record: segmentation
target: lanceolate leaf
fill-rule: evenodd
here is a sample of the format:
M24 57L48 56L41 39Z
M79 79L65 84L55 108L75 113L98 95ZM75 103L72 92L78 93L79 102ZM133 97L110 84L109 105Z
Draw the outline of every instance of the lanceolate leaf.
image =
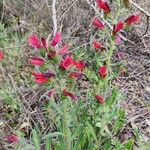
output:
M59 132L52 132L54 133L49 133L42 138L43 139L52 138L60 136L63 136L63 133Z

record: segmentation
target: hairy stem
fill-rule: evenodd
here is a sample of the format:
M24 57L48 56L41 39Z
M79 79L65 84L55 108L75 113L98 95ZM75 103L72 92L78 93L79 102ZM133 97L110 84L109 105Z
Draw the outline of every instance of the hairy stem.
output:
M64 140L65 150L71 150L71 145L70 136L69 121L68 109L66 104L66 100L65 99L63 104L64 106L63 121L63 126Z

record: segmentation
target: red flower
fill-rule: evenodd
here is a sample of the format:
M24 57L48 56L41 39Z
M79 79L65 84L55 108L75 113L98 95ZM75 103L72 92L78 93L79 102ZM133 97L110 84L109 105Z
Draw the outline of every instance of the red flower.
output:
M107 0L96 0L97 2L97 6L98 4L99 8L103 10L106 15L110 13L111 11L109 6L107 2L105 1Z
M61 42L61 36L60 32L57 32L56 34L51 41L51 46L55 47L57 44Z
M114 24L113 33L112 31L113 35L117 35L115 34L117 33L121 30L123 29L124 25L124 23L122 22L118 22L115 26Z
M42 48L42 44L39 39L37 35L34 33L28 37L28 45L34 48L38 48L36 49Z
M56 56L56 52L54 51L52 51L48 53L47 56L50 60L51 59L55 57Z
M19 137L16 135L12 135L14 134L10 135L9 135L5 137L6 141L10 143L15 143L19 142Z
M63 55L68 53L68 48L69 50L70 46L66 44L64 47L58 50L58 53Z
M4 54L2 50L0 50L0 61L4 58Z
M105 78L107 74L107 70L106 66L103 66L99 68L99 73L102 78Z
M48 93L48 95L49 97L53 97L55 93L55 89L51 89Z
M95 40L94 39L93 44L94 49L101 49L102 47L102 45L98 42Z
M102 30L106 27L104 25L99 19L95 18L94 19L92 24L98 28Z
M46 74L38 72L35 72L36 73L33 73L34 78L35 76L35 82L39 84L42 84L48 82L49 78Z
M74 78L80 78L84 75L82 73L76 72L71 72L69 75L69 77Z
M102 96L98 95L95 96L95 97L98 101L100 104L104 104L105 101L104 100Z
M86 65L84 61L74 61L74 63L75 67L81 71L83 71L85 69Z
M62 61L61 60L60 66L62 69L69 70L71 66L75 65L74 64L74 61L72 57L70 56L65 57Z
M41 66L42 65L45 63L44 59L40 57L32 56L34 57L31 57L28 61L29 64Z
M138 14L132 15L128 17L125 21L126 24L130 26L131 25L139 22L141 17L141 16L139 12Z
M63 93L64 95L69 97L73 100L76 101L78 99L77 96L69 92L65 89L64 88Z

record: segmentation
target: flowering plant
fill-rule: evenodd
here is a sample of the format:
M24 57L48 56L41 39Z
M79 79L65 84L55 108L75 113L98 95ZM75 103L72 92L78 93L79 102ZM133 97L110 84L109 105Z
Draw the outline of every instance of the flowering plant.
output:
M79 150L86 149L90 150L101 149L126 149L134 144L130 140L125 143L121 143L118 138L119 129L125 124L125 113L123 109L118 107L118 100L123 99L117 87L113 82L123 71L113 64L112 56L114 52L122 41L120 36L120 32L125 29L138 22L140 18L140 14L136 13L120 21L116 16L117 23L113 22L113 29L109 30L104 21L98 16L94 16L92 22L93 28L97 31L96 36L92 37L92 41L85 49L81 48L77 50L73 50L71 44L63 43L63 39L60 32L56 32L53 38L49 42L49 38L39 37L36 33L32 33L28 38L28 43L35 55L30 56L28 63L32 69L32 78L36 85L45 87L45 91L40 98L41 101L45 101L46 105L43 107L46 111L45 117L49 119L53 127L52 131L47 132L43 134L41 133L37 136L37 131L33 130L32 135L32 145L35 145L36 149L40 149L39 142L45 140L47 149L53 148L60 150ZM107 1L103 0L96 0L97 6L104 14L105 19L109 19L113 16L111 7ZM17 135L10 135L6 138L9 143L18 143L20 139ZM2 50L0 50L0 61L4 59L4 55ZM102 36L107 36L108 41L103 43ZM122 58L118 52L119 60Z

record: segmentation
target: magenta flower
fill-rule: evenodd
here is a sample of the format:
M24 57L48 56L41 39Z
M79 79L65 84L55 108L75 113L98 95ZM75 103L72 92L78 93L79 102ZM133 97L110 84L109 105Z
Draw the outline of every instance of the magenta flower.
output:
M65 70L69 70L70 68L70 67L74 65L74 61L72 56L67 56L61 61L60 65L60 69L61 68Z
M115 33L117 33L123 29L124 25L124 23L123 22L119 22L115 25L114 26L112 34L115 35L117 34Z
M59 32L58 31L51 41L51 46L55 47L57 44L61 42L61 33Z
M75 101L78 99L76 95L75 95L70 92L69 92L65 89L64 88L63 93L64 95L71 98L74 102Z
M78 72L71 72L69 75L69 77L74 78L80 78L84 75L82 73Z
M104 100L102 96L98 95L95 96L95 97L98 101L100 104L104 104L105 101Z
M42 44L38 37L34 32L33 34L31 34L28 38L28 45L34 48L40 49L41 47L42 49Z
M44 64L45 62L45 61L42 57L34 56L30 58L29 57L28 63L34 65L40 66Z
M107 67L105 66L101 66L99 69L99 73L102 78L102 79L106 77L107 75Z
M110 13L111 11L109 6L107 2L105 1L107 0L96 0L98 7L103 10L106 15Z
M0 61L4 58L4 54L2 50L0 50Z
M94 49L101 49L102 47L102 45L94 39L93 44Z
M125 23L129 26L133 24L138 23L140 21L141 15L140 13L136 13L136 14L129 16L125 21Z
M5 137L5 138L7 142L12 143L18 143L19 141L19 137L16 135L12 134Z
M70 47L67 43L64 47L58 50L58 54L65 55L63 54L67 54Z
M34 72L33 75L35 78L35 82L39 84L43 84L48 82L49 78L46 74L39 72Z
M101 30L102 30L106 27L104 25L99 19L95 18L94 19L92 24Z
M83 61L74 61L75 68L81 71L83 71L86 67L86 63Z

